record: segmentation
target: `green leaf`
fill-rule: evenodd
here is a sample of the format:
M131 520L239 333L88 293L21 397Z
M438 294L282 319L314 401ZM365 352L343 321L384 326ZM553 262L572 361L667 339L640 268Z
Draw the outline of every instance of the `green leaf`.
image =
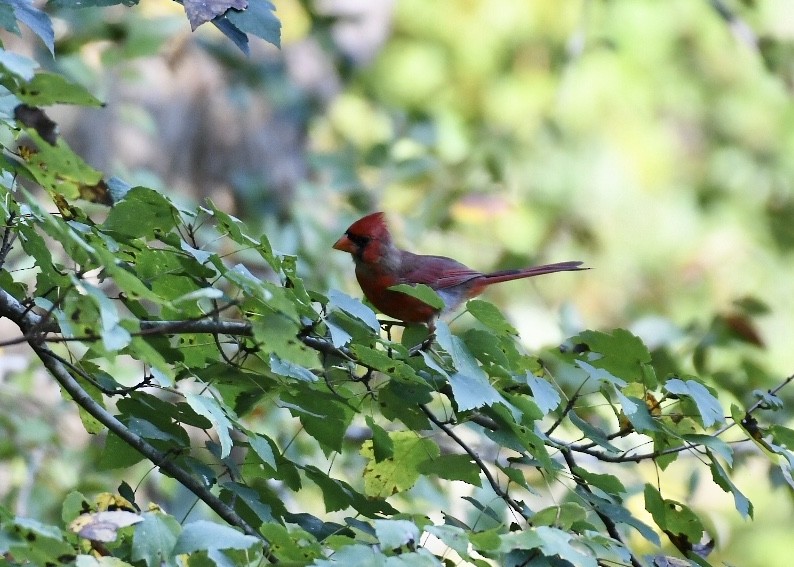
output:
M465 411L499 403L509 404L492 385L488 381L482 374L472 375L468 375L460 373L456 373L450 377L449 381L452 391L454 399L460 411Z
M221 447L221 458L225 458L230 454L232 446L232 441L230 433L234 428L232 423L227 416L225 412L214 398L190 393L185 393L185 400L195 412L209 420L212 424L218 436Z
M548 381L538 377L528 371L525 375L525 379L532 392L533 399L543 413L547 414L558 407L561 402L561 397L557 389L552 386Z
M573 502L567 502L557 506L552 506L538 511L532 518L532 524L535 526L552 526L566 530L570 530L574 523L586 521L587 511L580 504Z
M490 329L498 333L513 335L518 335L518 331L507 321L502 313L491 303L478 299L474 299L467 302L466 308L476 319Z
M154 190L142 187L133 187L120 202L115 203L102 226L103 230L122 234L128 237L154 239L168 232L176 226L178 221L178 212L169 200Z
M593 555L586 553L587 548L578 544L571 533L556 528L545 526L541 526L534 528L500 535L500 551L508 553L516 549L524 549L529 550L540 549L544 555L548 557L557 556L561 559L579 567L597 567L598 563Z
M72 491L66 496L62 507L61 520L67 524L71 522L80 515L91 510L91 505L87 498L81 493L77 491Z
M143 561L149 567L158 567L170 561L173 556L173 551L182 528L176 519L161 512L143 512L143 521L137 524L133 533L131 555L132 561Z
M351 351L356 357L361 364L371 367L395 379L405 382L414 382L424 384L424 380L417 375L413 368L401 360L394 358L385 352L367 347L359 344L355 344L350 347Z
M108 298L106 294L96 287L83 280L75 280L74 285L84 290L87 295L94 299L99 309L101 330L100 335L102 339L102 344L107 352L112 352L120 350L128 345L131 341L131 336L129 332L120 325L121 319L118 313L115 303Z
M328 294L329 303L332 308L338 309L350 315L363 322L375 332L380 332L380 324L374 312L359 300L351 297L337 290L331 290Z
M280 375L299 379L312 381L316 380L316 376L312 375L308 368L318 366L318 355L316 351L308 347L299 339L300 327L298 323L282 313L269 312L255 319L252 324L252 329L254 338L263 351L270 353L271 370Z
M82 86L67 80L63 75L44 72L39 72L15 93L21 101L31 106L44 106L56 104L73 104L77 105L99 107L103 104L91 94Z
M703 527L698 517L686 506L676 501L669 499L663 499L656 488L646 483L644 491L646 509L652 516L656 524L664 531L685 537L692 544L699 543L703 534Z
M397 284L388 288L389 290L402 293L419 300L436 310L442 310L445 306L443 299L430 287L424 284Z
M652 360L649 350L639 338L625 329L616 329L610 334L598 331L586 331L568 340L575 345L586 345L588 351L603 355L599 358L590 357L586 359L592 366L606 370L613 376L628 383L641 382L650 388L656 388L655 374L645 371L645 366L651 364Z
M207 521L197 521L186 525L176 541L173 551L175 555L215 549L249 549L262 542L259 538L243 534L227 526Z
M396 493L405 491L412 487L421 474L417 467L424 461L438 457L440 452L438 446L430 439L421 437L412 431L399 431L390 433L394 449L394 455L377 463L374 457L374 450L372 441L366 441L362 446L361 453L368 461L364 471L364 479L365 493L369 496L380 497L384 498Z
M624 414L628 419L636 431L643 433L658 431L660 427L654 419L644 401L624 394L616 389L615 394L622 408Z
M250 446L263 462L269 465L274 471L278 470L273 441L266 436L253 433L248 433L248 439Z
M301 381L308 382L316 382L319 378L308 369L293 363L288 360L283 360L274 353L269 356L270 366L270 370L274 373L280 376L291 378Z
M30 28L33 33L40 38L52 55L54 55L54 33L51 20L48 15L24 0L4 0L13 7L16 18Z
M30 80L34 77L35 71L40 65L34 60L19 54L0 48L0 66L4 67L8 72L25 80Z
M365 419L368 427L372 430L372 440L375 459L377 463L385 459L393 456L394 446L393 448L393 443L387 431L377 424L372 417L368 415Z
M696 405L700 414L704 427L709 427L718 423L724 423L725 420L722 407L714 395L702 384L694 380L688 380L684 381L680 379L675 378L667 381L664 387L669 393L680 395L684 395L692 398Z
M102 174L90 166L65 143L64 139L58 138L54 145L45 141L32 128L26 128L25 132L34 142L36 146L36 151L27 155L23 165L25 169L36 182L52 194L60 195L68 201L81 197L81 188L96 186L102 180ZM53 226L51 221L48 225Z
M588 484L597 488L612 496L620 496L625 495L627 491L623 484L616 476L609 474L602 474L591 472L581 467L577 466L572 469L572 473L584 481Z
M376 535L382 547L388 549L396 549L406 545L412 547L419 542L419 528L412 522L405 520L373 520Z
M231 9L226 12L225 16L234 26L243 32L252 34L263 39L276 47L280 47L281 33L281 24L274 12L276 7L268 0L249 1L247 9L243 10L239 10Z
M424 527L424 531L436 537L442 542L461 556L465 560L470 560L469 549L470 543L468 537L468 532L460 527L451 525L431 525Z
M346 545L332 554L329 559L319 559L314 561L313 567L385 567L383 555L377 551L372 546L361 544Z
M586 437L611 453L620 453L621 449L614 445L610 442L606 433L601 429L591 424L579 416L575 411L572 411L567 414L571 423L583 432Z
M136 464L144 459L143 455L113 433L108 433L105 442L104 447L97 462L97 466L98 470L126 469Z
M475 486L481 486L481 471L479 467L472 459L469 455L442 455L437 458L424 461L416 468L420 473L434 475L447 480L453 480L462 481Z
M753 505L731 480L728 474L719 462L709 451L710 463L710 468L713 479L717 485L721 487L724 491L729 492L733 495L736 509L744 518L753 517Z
M396 514L396 510L386 503L384 498L373 498L365 496L354 489L348 483L331 477L326 473L311 465L303 467L307 477L322 490L324 503L327 511L331 512L351 507L361 514L368 517L379 517L385 514Z
M454 368L459 372L474 377L485 378L485 373L479 365L462 340L458 337L453 335L447 325L443 321L438 321L436 331L436 338L440 347L450 355Z
M299 418L307 433L316 439L325 450L341 452L345 434L354 416L353 410L346 404L334 398L330 398L327 390L306 389L306 390L283 394L281 398L281 405L288 408L293 415Z

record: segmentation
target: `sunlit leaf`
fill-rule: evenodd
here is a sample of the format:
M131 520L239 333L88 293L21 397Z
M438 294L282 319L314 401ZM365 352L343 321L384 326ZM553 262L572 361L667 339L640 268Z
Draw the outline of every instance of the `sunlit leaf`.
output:
M664 386L667 391L673 394L684 395L693 399L697 407L703 422L704 427L708 427L725 421L723 410L721 405L711 392L701 383L691 379L686 381L676 378L667 381Z
M224 410L215 399L210 397L196 394L186 393L185 399L192 409L202 416L206 418L212 423L221 445L221 458L225 458L230 454L233 443L230 434L234 427Z
M174 546L173 552L177 554L188 553L201 550L220 549L249 549L262 542L259 538L243 534L233 528L209 521L200 520L185 525Z
M379 462L375 460L372 442L368 441L363 444L361 454L369 461L364 469L364 484L366 494L370 496L388 497L396 493L405 491L412 487L420 475L418 467L423 461L439 457L439 448L432 440L420 437L413 432L407 431L389 433L393 443L393 456Z

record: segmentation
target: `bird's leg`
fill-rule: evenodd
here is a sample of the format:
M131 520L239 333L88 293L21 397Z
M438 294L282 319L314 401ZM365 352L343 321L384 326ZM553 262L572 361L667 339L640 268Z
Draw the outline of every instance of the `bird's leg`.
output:
M420 350L424 351L429 350L432 344L435 339L435 318L427 322L428 333L427 337L423 341L420 346Z

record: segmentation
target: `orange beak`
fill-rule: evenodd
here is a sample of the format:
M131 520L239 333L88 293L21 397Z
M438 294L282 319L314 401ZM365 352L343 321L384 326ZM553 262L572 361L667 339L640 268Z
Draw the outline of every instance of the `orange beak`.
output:
M346 236L348 235L344 235L338 239L333 246L334 249L346 252L353 254L356 249L355 243Z

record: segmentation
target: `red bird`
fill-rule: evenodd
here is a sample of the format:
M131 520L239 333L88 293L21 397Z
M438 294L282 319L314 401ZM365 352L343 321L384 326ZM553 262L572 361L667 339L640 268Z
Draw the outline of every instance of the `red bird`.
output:
M452 311L465 301L478 295L488 286L496 283L562 271L576 271L588 269L581 267L582 262L572 261L490 273L485 274L472 269L448 257L415 254L399 249L394 245L382 212L377 212L366 216L353 223L334 245L335 249L350 253L354 259L356 277L367 299L384 314L407 323L425 323L432 328L434 319L440 314L438 310L413 297L388 288L400 284L425 284L434 290L445 302L444 312Z

